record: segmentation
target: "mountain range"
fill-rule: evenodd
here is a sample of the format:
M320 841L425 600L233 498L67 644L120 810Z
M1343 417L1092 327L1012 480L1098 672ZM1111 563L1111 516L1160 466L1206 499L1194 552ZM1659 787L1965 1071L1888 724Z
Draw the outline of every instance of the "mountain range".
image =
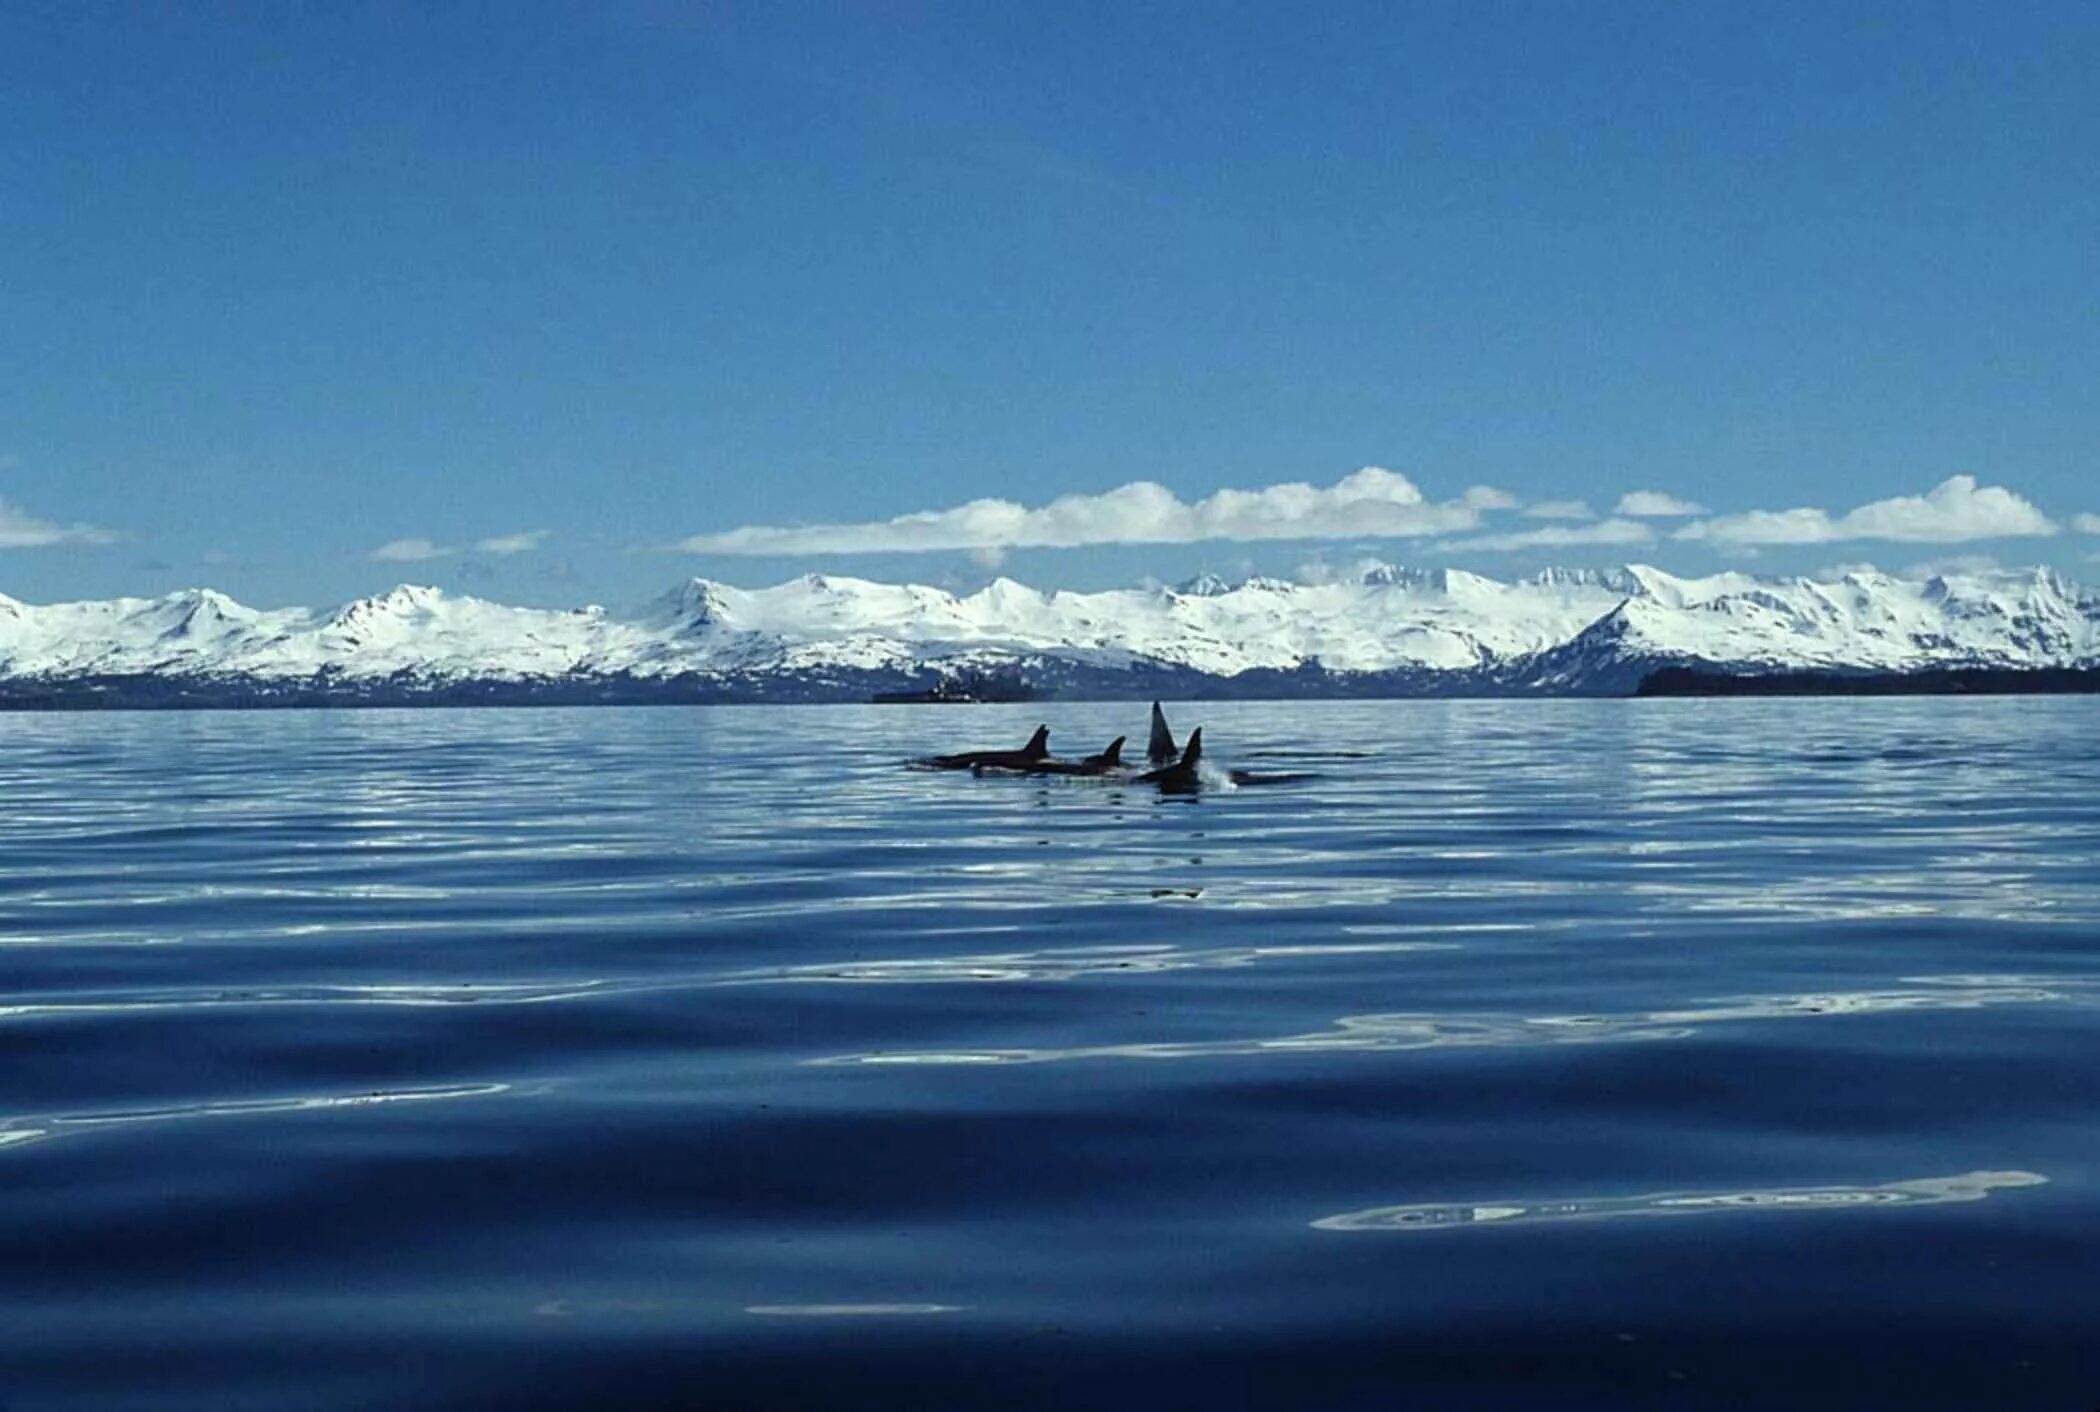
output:
M1665 666L1731 675L1798 672L1914 673L1957 668L2014 669L2100 667L2100 595L2045 569L1903 577L1865 570L1822 579L1727 574L1685 579L1642 564L1610 570L1550 570L1509 583L1454 569L1420 570L1375 563L1343 580L1313 584L1258 578L1096 592L1040 591L1001 577L973 594L815 574L756 590L695 578L633 612L521 608L411 585L329 609L251 609L214 590L34 606L0 595L0 705L210 705L711 700L854 700L967 674L1018 677L1041 694L1075 696L1234 695L1625 694Z

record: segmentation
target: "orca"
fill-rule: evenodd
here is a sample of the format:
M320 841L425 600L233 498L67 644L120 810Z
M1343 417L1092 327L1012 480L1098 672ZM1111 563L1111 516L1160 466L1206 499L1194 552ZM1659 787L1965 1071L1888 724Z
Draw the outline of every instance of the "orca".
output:
M1317 781L1325 777L1317 773L1297 771L1289 772L1257 772L1234 768L1227 773L1232 784L1239 787L1296 784Z
M1201 783L1198 768L1202 752L1202 728L1198 727L1191 733L1178 761L1137 776L1136 783L1156 783L1163 792L1176 793L1197 791Z
M996 764L980 764L974 768L980 773L988 770L1045 775L1076 776L1103 776L1117 773L1122 770L1121 752L1126 738L1119 736L1101 752L1078 761L1071 761L1043 758L1023 766Z
M1027 744L1019 750L980 751L932 757L915 762L923 767L937 769L971 769L987 767L1025 770L1048 757L1049 728L1045 725L1039 725Z
M1147 750L1147 761L1156 767L1168 764L1176 760L1180 752L1175 743L1159 702L1152 703L1150 723L1150 735Z

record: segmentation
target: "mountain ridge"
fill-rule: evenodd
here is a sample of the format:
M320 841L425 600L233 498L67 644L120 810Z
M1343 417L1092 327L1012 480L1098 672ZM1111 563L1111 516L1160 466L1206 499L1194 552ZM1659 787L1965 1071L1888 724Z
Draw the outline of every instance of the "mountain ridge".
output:
M117 704L155 694L207 705L217 697L357 701L491 695L512 699L853 699L966 671L1015 670L1049 693L1107 695L1206 690L1315 694L1631 694L1649 672L1673 665L1726 674L2060 668L2100 665L2100 595L2046 568L1908 577L1864 569L1822 578L1723 573L1688 579L1642 563L1611 569L1550 569L1508 582L1458 569L1421 569L1374 562L1326 582L1201 577L1187 583L1101 591L1041 590L1001 576L971 593L815 573L756 589L693 577L634 611L525 608L409 584L326 608L253 609L209 587L139 598L33 605L0 594L0 697L15 703L104 683L98 698Z

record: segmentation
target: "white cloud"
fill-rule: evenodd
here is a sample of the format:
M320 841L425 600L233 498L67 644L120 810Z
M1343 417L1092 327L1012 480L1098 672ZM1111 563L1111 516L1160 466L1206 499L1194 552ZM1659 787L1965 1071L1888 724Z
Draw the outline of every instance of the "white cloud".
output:
M2073 525L2079 532L2089 534L2100 534L2100 515L2089 513L2080 513L2073 518Z
M2003 566L1994 556L1986 554L1967 554L1936 558L1907 566L1903 573L1904 578L1921 579L1950 574L1957 575L1986 574L2002 571Z
M42 547L66 543L109 544L118 538L115 532L95 526L80 524L62 525L39 519L0 499L0 549Z
M1521 504L1516 496L1499 488L1483 485L1477 485L1467 489L1461 498L1461 503L1475 510L1488 511L1515 509Z
M1817 582L1835 583L1852 574L1877 575L1882 572L1877 565L1869 561L1850 561L1829 564L1811 572L1808 577Z
M1651 527L1636 521L1615 518L1580 526L1553 525L1514 533L1479 536L1445 542L1437 547L1442 550L1510 551L1546 547L1565 547L1649 544L1656 538Z
M494 555L507 556L530 552L538 549L550 532L544 529L482 539L473 546L476 551Z
M377 561L390 562L422 562L447 556L455 552L452 548L440 546L426 538L405 538L391 541L371 551L370 558Z
M1524 508L1523 516L1536 519L1585 521L1595 519L1595 513L1585 501L1579 500L1538 501Z
M1480 511L1463 501L1430 503L1406 476L1368 466L1323 489L1304 483L1285 483L1250 491L1226 489L1190 504L1155 482L1135 482L1098 495L1069 495L1036 509L1001 499L980 499L950 509L918 512L881 521L784 527L750 526L687 538L674 547L695 553L743 555L922 552L1120 544L1424 536L1474 528Z
M1322 555L1316 556L1298 565L1292 576L1296 582L1310 586L1320 586L1341 582L1359 582L1372 573L1391 573L1395 566L1374 556L1365 556L1343 565L1333 564Z
M1642 517L1674 517L1707 514L1705 506L1660 491L1640 490L1627 493L1621 497L1614 510L1615 515Z
M410 537L390 541L371 551L369 558L384 562L423 562L450 557L469 551L453 546L439 544L425 537ZM509 556L536 551L549 536L549 531L537 530L481 539L470 546L471 552L500 556Z
M1896 497L1860 506L1836 518L1818 507L1752 512L1695 521L1678 530L1673 538L1737 546L1811 544L1863 539L1924 543L1954 543L1989 538L2051 535L2058 528L2031 503L2004 487L1979 487L1973 476L1951 477L1923 496Z

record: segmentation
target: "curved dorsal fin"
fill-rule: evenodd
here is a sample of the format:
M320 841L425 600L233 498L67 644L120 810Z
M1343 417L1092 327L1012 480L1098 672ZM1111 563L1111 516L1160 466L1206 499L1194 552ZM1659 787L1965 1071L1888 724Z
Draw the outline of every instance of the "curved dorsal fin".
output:
M1097 758L1102 764L1112 766L1120 764L1121 753L1126 737L1120 736L1113 740Z
M1049 728L1045 725L1039 725L1022 753L1030 759L1041 759L1048 755Z
M1180 760L1180 765L1185 768L1192 768L1200 761L1202 750L1202 728L1198 727L1190 735Z
M1155 764L1162 764L1173 760L1178 752L1160 704L1156 701L1151 705L1150 734L1147 751L1148 760Z

